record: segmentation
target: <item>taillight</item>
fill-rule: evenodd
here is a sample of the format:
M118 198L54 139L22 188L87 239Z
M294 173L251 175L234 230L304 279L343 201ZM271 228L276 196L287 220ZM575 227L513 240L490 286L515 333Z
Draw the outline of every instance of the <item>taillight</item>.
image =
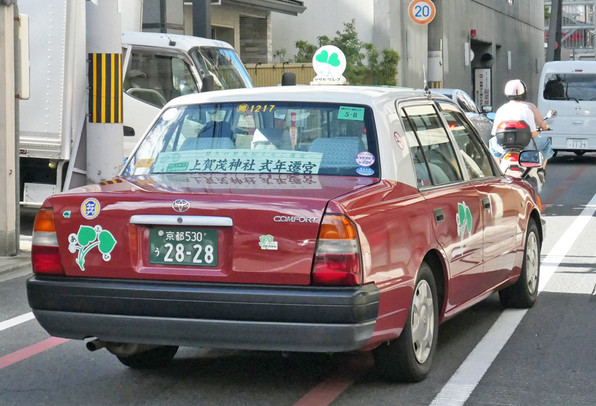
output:
M519 160L519 154L516 152L512 153L508 153L502 158L510 162L518 162Z
M64 274L59 256L58 245L53 214L53 210L49 208L41 208L38 212L36 216L33 229L32 246L31 254L33 273L56 274Z
M521 121L506 121L499 123L498 127L497 125L498 130L516 130L529 128L527 124L525 122Z
M351 286L358 285L362 282L361 273L361 259L360 248L358 242L356 229L353 223L347 217L340 215L324 215L318 237L317 245L312 272L312 278L313 284L321 285L342 286Z

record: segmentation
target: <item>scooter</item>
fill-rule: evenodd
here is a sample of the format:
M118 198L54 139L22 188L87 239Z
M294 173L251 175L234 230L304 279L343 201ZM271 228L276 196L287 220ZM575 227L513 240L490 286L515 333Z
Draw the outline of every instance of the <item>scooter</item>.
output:
M507 175L524 179L530 183L539 195L545 180L545 173L543 167L545 161L543 156L537 147L529 126L525 121L505 121L498 124L495 136L496 142L504 151L501 156L499 165L502 172ZM558 113L554 110L550 110L545 117L545 120L555 117Z

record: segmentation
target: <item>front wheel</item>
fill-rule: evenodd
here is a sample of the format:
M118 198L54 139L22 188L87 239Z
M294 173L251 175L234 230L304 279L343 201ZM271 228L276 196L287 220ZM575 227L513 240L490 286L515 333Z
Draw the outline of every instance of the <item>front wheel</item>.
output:
M437 342L439 313L437 291L435 280L429 265L423 262L416 283L408 317L402 333L397 339L382 345L374 350L375 362L381 374L387 379L393 381L420 382L429 374Z
M499 291L499 296L502 304L507 307L520 308L529 308L533 306L536 300L538 293L539 274L540 262L540 250L541 244L537 226L534 220L530 220L527 229L523 263L521 273L519 278L515 284Z

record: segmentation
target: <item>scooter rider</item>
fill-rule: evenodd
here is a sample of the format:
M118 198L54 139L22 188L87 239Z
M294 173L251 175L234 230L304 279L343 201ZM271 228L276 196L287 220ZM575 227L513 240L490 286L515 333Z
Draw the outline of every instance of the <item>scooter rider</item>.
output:
M495 115L493 127L491 132L492 136L489 142L489 148L494 157L499 158L505 153L504 148L497 144L495 135L499 124L504 121L525 121L530 127L534 141L528 145L533 150L535 141L537 149L542 152L545 160L544 166L546 166L546 161L554 155L550 140L548 137L540 135L537 129L544 130L548 130L548 126L545 122L544 118L535 105L529 102L525 101L527 94L527 88L524 82L518 79L507 81L504 92L509 101L498 109Z

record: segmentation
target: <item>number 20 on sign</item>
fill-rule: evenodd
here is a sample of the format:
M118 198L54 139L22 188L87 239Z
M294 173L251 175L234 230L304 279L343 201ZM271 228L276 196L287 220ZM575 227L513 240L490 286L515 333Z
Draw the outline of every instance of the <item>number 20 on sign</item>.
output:
M416 23L422 25L430 23L434 18L436 13L436 9L434 3L430 0L413 0L409 5L409 15L412 20Z

